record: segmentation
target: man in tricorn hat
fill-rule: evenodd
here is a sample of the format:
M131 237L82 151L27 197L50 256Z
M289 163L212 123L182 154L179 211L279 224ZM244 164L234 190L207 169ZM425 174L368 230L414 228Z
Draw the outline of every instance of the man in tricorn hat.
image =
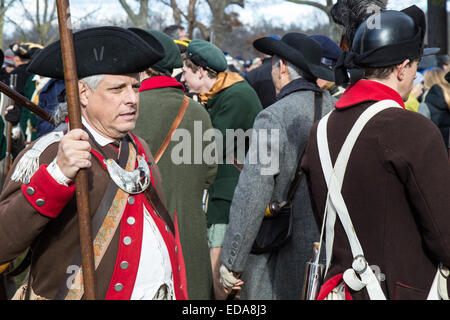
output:
M210 115L213 127L219 131L222 139L222 144L217 143L216 154L219 162L216 179L209 189L209 196L207 206L207 213L208 235L216 294L216 298L225 298L219 280L220 254L228 219L231 202L239 177L239 171L233 165L233 157L237 157L238 151L246 152L248 148L248 140L247 136L235 143L237 137L233 135L240 132L246 132L251 129L256 116L262 109L258 96L251 86L239 74L232 72L226 72L227 66L226 58L221 50L213 44L203 40L193 40L189 45L187 50L183 57L184 63L182 81L186 81L188 87L191 92L198 93L200 98ZM232 136L227 135L227 130L231 130Z
M16 67L10 74L15 76L15 83L10 83L16 91L31 100L35 88L35 84L32 80L33 74L27 70L31 60L43 47L41 45L29 42L21 42L10 45L10 48L14 55L13 59ZM13 130L13 140L12 156L15 158L24 147L23 142L28 126L28 120L33 123L36 122L36 116L16 102L13 106L8 107L5 116L5 120L11 122L14 127Z
M305 182L301 180L297 190L289 189L298 171L301 156L304 150L313 121L331 110L334 100L327 91L322 91L316 83L317 78L333 81L334 77L332 70L321 64L322 50L318 42L301 33L288 33L280 40L269 37L258 39L253 43L256 49L272 57L272 79L277 92L278 101L261 112L255 120L251 146L233 198L230 213L230 220L225 239L222 255L221 280L225 288L229 289L239 283L235 274L242 273L243 288L240 299L300 299L306 262L312 254L313 243L318 238ZM293 233L291 239L280 248L273 251L256 254L252 247L269 203L274 201L281 204L289 200L290 191L295 192L295 198L292 227ZM263 143L268 143L264 150L270 150L271 167L261 161L250 162ZM261 132L267 132L267 138L261 139Z
M88 188L95 261L95 290L97 299L185 299L185 279L181 248L178 241L176 223L172 222L164 206L159 172L146 143L132 133L138 116L139 88L139 74L165 55L160 43L156 41L150 45L129 30L115 27L99 27L80 31L73 35L79 81L79 96L84 130L55 131L39 139L22 152L13 164L0 199L0 264L10 261L26 249L31 248L31 263L29 280L16 294L16 299L82 299L84 294L82 276L74 179L79 169L86 169L89 179ZM64 79L60 44L59 40L44 49L33 59L28 71L51 78Z
M404 104L412 89L418 63L423 55L436 53L436 48L423 49L426 26L424 13L415 5L401 11L388 10L370 17L362 23L356 31L350 51L343 54L336 65L336 79L338 83L350 81L350 85L335 106L335 110L313 127L302 165L308 182L313 208L317 221L325 225L326 269L324 282L317 299L448 299L447 282L450 259L450 225L449 212L450 168L439 130L427 119L419 114L405 110ZM373 21L378 21L378 28L373 28Z
M171 218L176 211L186 270L187 287L189 298L195 300L208 300L213 298L213 289L211 268L206 231L206 218L202 208L203 192L213 183L217 169L217 164L210 164L196 161L195 147L187 160L180 161L177 152L179 145L178 138L183 137L182 143L188 143L192 146L201 145L200 154L210 142L204 141L195 141L198 135L202 136L213 127L209 115L202 105L185 96L184 86L171 76L174 68L182 68L183 64L182 58L177 46L169 36L157 30L145 30L131 27L131 30L151 44L155 38L163 45L165 52L165 57L141 73L140 104L140 115L134 133L143 138L159 159L158 165L163 182L163 190ZM171 132L174 141L164 144L166 138L170 136Z

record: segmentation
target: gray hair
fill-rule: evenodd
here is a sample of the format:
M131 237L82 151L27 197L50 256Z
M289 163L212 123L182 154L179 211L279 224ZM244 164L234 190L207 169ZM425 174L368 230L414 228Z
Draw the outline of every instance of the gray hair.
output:
M295 66L289 62L283 59L283 60L286 64L290 80L291 81L296 80L294 79L304 78L304 72L299 68ZM278 67L280 66L280 62L281 58L280 59L277 55L275 58L276 58L275 66Z
M102 74L98 75L95 75L86 77L79 80L80 81L84 83L92 90L96 90L101 81L104 79L104 75Z
M183 26L179 25L171 25L165 28L164 28L163 32L168 35L173 39L179 39L181 30L185 30Z
M59 103L53 114L54 119L57 126L63 123L68 114L68 107L67 102L61 102L63 103ZM102 75L97 75L89 76L78 80L80 81L87 85L91 90L96 90L101 81L104 79L104 75L100 74Z
M59 103L53 114L54 119L57 127L61 124L65 122L65 119L68 115L68 106L67 102L62 102L60 103Z

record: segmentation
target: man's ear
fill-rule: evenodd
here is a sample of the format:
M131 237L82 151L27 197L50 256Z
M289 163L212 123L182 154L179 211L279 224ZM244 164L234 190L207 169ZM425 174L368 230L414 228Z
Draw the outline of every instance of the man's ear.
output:
M285 75L289 75L288 67L287 66L287 62L285 60L281 59L280 60L279 68L280 76Z
M207 70L202 67L198 67L199 79L204 79L202 78L207 77Z
M86 84L81 81L79 81L78 84L79 90L79 94L81 107L83 107L87 106L89 98L90 90Z
M403 80L405 76L405 72L407 68L408 68L411 61L408 59L404 61L404 62L397 66L397 78L400 82L401 81Z

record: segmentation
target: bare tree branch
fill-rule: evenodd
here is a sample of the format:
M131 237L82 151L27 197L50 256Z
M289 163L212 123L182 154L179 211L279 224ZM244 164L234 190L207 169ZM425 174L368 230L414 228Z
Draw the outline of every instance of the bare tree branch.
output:
M5 16L7 11L12 5L16 0L10 0L9 2L5 0L0 0L0 48L4 47L3 46L3 32L5 20Z
M330 3L330 1L332 5L332 1L328 0L327 6L321 4L314 1L302 0L287 0L285 1L290 2L303 5L309 5L317 8L327 13L328 13L331 8Z
M126 0L119 0L119 2L125 11L132 22L135 26L140 28L144 28L148 27L148 23L147 20L149 12L149 0L141 0L139 1L140 5L139 11L137 14L133 11L129 5Z

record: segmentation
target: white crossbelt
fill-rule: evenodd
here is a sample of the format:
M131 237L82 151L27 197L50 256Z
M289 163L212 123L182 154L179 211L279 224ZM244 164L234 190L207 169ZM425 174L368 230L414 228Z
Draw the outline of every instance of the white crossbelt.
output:
M341 193L342 186L348 161L353 148L361 132L369 120L377 114L385 109L394 107L401 108L399 104L392 100L384 100L373 105L364 111L351 130L344 143L338 156L334 168L332 164L328 145L327 132L327 126L330 113L319 122L317 134L317 139L320 159L324 175L328 188L327 202L325 207L324 218L322 229L323 234L324 225L326 225L326 274L330 265L334 238L334 228L337 215L340 219L349 242L354 260L351 267L344 272L343 278L346 284L354 291L359 291L366 287L371 300L385 300L386 298L382 290L378 280L365 258L363 250L357 236L344 200ZM439 269L429 295L427 299L440 299L437 288L438 288L440 274ZM320 240L322 244L322 234Z

